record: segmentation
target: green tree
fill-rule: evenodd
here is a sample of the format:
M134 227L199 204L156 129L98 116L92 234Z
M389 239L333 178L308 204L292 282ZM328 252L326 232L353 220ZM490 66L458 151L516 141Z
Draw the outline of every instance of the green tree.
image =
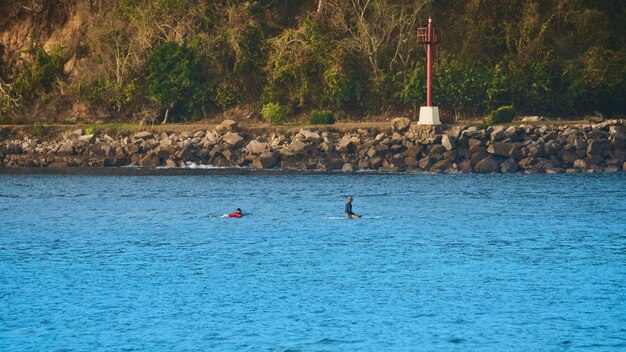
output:
M165 42L154 50L151 54L148 61L147 89L151 96L159 102L160 108L165 110L163 124L167 123L170 112L178 104L190 107L198 103L202 103L206 90L207 82L204 75L201 58L195 51L185 44L181 45L174 42Z

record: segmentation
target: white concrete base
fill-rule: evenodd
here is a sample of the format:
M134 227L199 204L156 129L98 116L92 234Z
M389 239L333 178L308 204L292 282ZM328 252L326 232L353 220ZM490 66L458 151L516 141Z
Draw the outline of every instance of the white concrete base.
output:
M433 107L421 106L420 111L418 125L442 125L439 118L439 114L438 107Z

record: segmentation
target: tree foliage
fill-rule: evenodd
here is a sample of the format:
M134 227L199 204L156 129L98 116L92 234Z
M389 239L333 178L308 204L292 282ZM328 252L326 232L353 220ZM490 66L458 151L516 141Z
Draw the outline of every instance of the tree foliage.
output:
M1 55L27 58L0 63L1 102L4 113L28 106L43 96L62 95L96 106L102 106L113 115L129 116L146 109L181 120L242 105L252 105L259 111L265 103L278 103L296 114L314 109L325 109L357 116L395 111L415 110L425 101L425 53L415 39L415 28L426 25L428 16L432 14L436 28L444 29L443 43L439 46L434 72L434 101L441 109L459 117L483 115L498 107L511 105L522 114L579 115L591 113L624 114L624 93L626 89L626 1L548 0L503 0L499 1L455 0L319 0L315 1L225 0L93 0L88 3L69 1L55 7L53 0L38 0L28 7L22 0L0 4L0 27L9 28L30 15L40 24L64 11L69 16L82 10L82 41L68 42L62 51L46 52L37 45L26 55L5 50ZM75 74L63 75L63 66L70 59L75 67Z

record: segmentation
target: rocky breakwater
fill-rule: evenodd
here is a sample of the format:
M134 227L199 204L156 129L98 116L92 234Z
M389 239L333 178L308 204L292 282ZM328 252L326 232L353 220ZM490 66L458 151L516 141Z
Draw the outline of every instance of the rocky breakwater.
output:
M611 120L604 123L554 126L526 124L480 128L473 126L418 126L403 118L393 119L388 129L359 129L343 132L330 126L317 129L283 130L270 128L258 131L239 129L234 121L225 121L214 129L193 132L171 133L150 131L85 134L83 130L75 130L54 141L41 141L35 138L5 139L0 142L0 167L103 167L132 165L143 167L183 167L191 164L262 169L337 171L375 170L380 171L468 172L489 173L547 173L612 172L625 170L626 128L621 120Z

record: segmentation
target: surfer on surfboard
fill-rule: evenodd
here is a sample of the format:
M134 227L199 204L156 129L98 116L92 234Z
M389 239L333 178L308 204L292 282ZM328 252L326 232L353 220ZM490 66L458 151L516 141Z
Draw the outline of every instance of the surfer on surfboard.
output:
M235 212L228 214L227 213L227 217L232 218L241 218L243 216L242 212L240 208L237 208Z
M353 198L352 196L348 196L348 201L345 206L345 213L347 218L360 218L363 216L352 212L352 204Z

